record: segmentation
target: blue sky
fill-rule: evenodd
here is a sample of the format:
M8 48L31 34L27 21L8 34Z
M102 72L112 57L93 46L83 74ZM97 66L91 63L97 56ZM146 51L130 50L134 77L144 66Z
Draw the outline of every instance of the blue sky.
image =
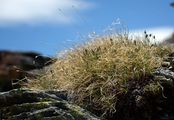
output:
M137 31L141 32L144 30L148 30L160 38L164 38L174 32L174 8L170 7L170 3L174 1L170 0L108 0L0 0L0 50L15 50L32 51L36 51L48 55L54 55L58 52L64 50L84 41L88 34L94 31L98 34L102 34L102 32L116 20L119 18L125 25L127 25L130 31Z

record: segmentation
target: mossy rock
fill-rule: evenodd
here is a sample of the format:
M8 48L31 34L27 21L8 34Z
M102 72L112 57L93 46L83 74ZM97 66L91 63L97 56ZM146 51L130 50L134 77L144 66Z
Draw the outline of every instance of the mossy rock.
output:
M10 120L45 120L93 120L100 120L96 116L87 111L80 107L69 103L63 98L67 98L66 95L67 95L65 91L51 91L35 91L27 89L15 89L17 90L12 90L8 92L4 92L0 93L0 104L1 102L0 109L0 117L1 119Z

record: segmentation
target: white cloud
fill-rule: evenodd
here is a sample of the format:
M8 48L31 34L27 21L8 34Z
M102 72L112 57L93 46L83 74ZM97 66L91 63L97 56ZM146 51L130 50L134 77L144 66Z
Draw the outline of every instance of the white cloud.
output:
M75 18L73 16L75 10L79 10L86 9L92 6L92 4L88 2L84 2L83 0L0 0L0 25L19 24L30 24L50 22L51 23L69 23L73 22Z
M161 42L165 40L170 37L171 37L172 33L174 33L174 28L170 27L158 27L156 28L147 28L143 29L135 30L130 31L131 36L138 36L143 37L144 36L144 32L146 29L147 34L151 34L155 36L156 40L155 38L155 41L150 41L153 42Z

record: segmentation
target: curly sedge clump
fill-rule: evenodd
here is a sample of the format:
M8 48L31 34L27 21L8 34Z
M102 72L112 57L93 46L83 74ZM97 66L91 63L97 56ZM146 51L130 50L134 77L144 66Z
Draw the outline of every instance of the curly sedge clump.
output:
M109 113L113 113L117 110L117 106L120 101L120 97L124 95L130 91L132 86L130 85L139 85L148 83L150 81L149 77L155 69L160 66L163 58L170 50L167 49L159 45L154 45L150 43L145 40L131 40L126 36L122 36L112 35L110 36L99 37L83 45L77 47L72 50L67 51L62 57L59 57L56 63L52 65L51 70L36 83L36 81L34 85L37 89L39 87L43 89L61 89L68 90L73 96L73 100L78 104L93 110L101 111L102 114Z

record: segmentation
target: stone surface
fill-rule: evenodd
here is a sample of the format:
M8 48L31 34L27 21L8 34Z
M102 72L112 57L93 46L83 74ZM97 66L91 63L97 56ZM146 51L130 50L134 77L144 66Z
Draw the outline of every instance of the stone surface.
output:
M67 99L67 93L64 91L34 91L27 89L16 89L9 91L0 93L0 119L9 120L59 120L99 120L99 118L98 118L87 111L83 109L78 106L71 104L66 101Z
M17 82L14 82L17 77L18 79L27 76L32 77L33 74L41 71L29 71L21 69L22 67L17 66L13 66L7 67L0 64L0 91L7 91L5 92L0 92L0 119L5 120L66 120L97 120L101 119L91 113L80 107L69 102L68 101L67 91L36 91L28 89L12 89L15 88L20 88L20 84L15 84L20 80L16 80ZM130 92L128 92L123 96L120 97L119 100L120 103L115 114L106 118L109 120L174 120L174 53L165 58L160 68L157 68L153 75L146 78L148 79L148 83L144 83L144 81L138 85L135 83L130 84ZM31 53L25 53L25 55L34 57L37 54ZM91 111L98 115L100 115L95 111Z
M174 68L174 53L173 53L169 55L169 56L165 58L163 63L162 63L161 67L157 68L152 75L145 80L147 81L142 81L142 83L138 84L132 82L132 86L129 87L132 88L128 90L128 92L120 97L116 107L116 111L111 117L110 115L106 116L107 119L112 120L174 120Z
M161 92L157 96L153 96L153 98L149 99L149 103L150 101L153 105L151 106L153 106L151 110L153 113L152 117L151 115L151 120L173 120L174 118L174 84L174 71L173 67L174 61L174 53L173 53L169 55L169 57L164 60L165 66L164 64L154 72L155 81L157 81L160 85ZM173 39L169 39L171 40L169 41L173 43Z
M40 69L52 63L53 63L52 58L47 57L42 55L38 53L32 52L20 52L4 51L0 51L0 92L2 91L6 91L10 90L14 88L20 88L22 82L18 82L20 81L27 82L27 79L25 78L33 78L37 76L38 71L31 72L33 71L30 70Z
M18 68L19 68L25 71L26 70L30 70L42 68L46 65L50 64L52 62L51 59L51 58L44 56L38 53L32 52L20 52L4 51L0 51L0 65L15 66Z

